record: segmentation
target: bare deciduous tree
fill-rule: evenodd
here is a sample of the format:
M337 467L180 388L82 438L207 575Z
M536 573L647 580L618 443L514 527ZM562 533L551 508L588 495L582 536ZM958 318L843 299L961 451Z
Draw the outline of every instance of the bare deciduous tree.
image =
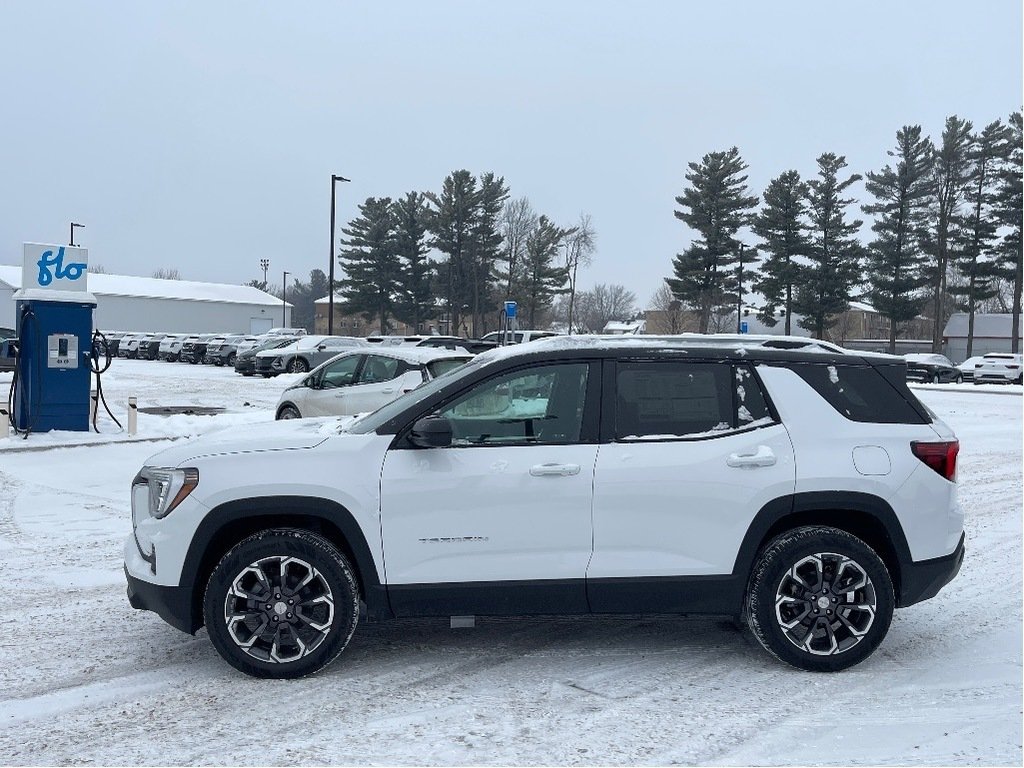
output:
M182 279L179 272L176 268L168 268L160 267L152 273L152 278L171 280L180 280Z
M657 333L678 334L683 332L686 314L681 301L676 298L668 284L662 283L651 299L650 308L659 313ZM647 333L654 332L649 326Z
M590 215L581 213L577 225L568 231L563 242L565 250L565 267L569 284L568 291L568 325L570 335L573 329L576 298L577 278L577 271L580 266L589 266L592 260L592 256L596 248L596 235Z
M523 197L506 203L503 209L500 226L503 239L502 260L502 268L496 269L496 276L504 285L506 300L513 298L517 290L524 281L524 266L527 240L537 226L538 218L527 197Z
M628 320L636 314L636 295L620 284L596 284L593 289L580 293L577 300L578 309L576 323L577 329L585 333L601 333L610 320Z

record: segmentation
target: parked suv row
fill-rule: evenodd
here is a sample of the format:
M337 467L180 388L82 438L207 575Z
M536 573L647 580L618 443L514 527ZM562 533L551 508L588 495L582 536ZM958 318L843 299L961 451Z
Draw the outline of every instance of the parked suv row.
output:
M492 350L354 421L312 419L276 422L181 442L149 458L132 484L133 531L124 547L129 601L192 634L205 624L214 646L227 662L251 676L285 678L312 674L342 653L363 613L372 620L417 616L682 613L741 616L768 652L802 670L839 671L865 660L885 638L894 610L934 596L959 570L964 554L963 516L957 501L955 434L918 401L906 385L906 364L896 357L770 349L759 345L560 338Z

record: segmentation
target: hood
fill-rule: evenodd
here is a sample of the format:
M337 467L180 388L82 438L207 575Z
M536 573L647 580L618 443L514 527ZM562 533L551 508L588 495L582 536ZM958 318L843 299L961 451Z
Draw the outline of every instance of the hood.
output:
M350 416L342 419L336 418L284 420L229 428L182 442L153 455L145 461L146 466L176 467L203 457L230 454L259 453L272 451L312 449L331 437L340 433L343 425L352 420Z

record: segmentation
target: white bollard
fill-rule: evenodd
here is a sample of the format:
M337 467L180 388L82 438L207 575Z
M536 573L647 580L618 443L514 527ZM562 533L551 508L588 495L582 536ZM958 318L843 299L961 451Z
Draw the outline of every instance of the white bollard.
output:
M129 436L134 436L137 432L137 398L133 396L128 398L128 409L127 430Z
M0 441L9 437L12 425L12 421L8 412L6 402L0 405Z
M95 424L98 406L98 391L94 389L90 391L90 399L89 424Z

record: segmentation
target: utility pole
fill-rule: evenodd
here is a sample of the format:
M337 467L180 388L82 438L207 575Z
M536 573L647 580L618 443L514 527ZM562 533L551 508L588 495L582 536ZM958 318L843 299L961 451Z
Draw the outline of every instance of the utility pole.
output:
M745 244L740 243L737 273L737 320L736 333L741 334L743 299L743 257Z
M286 300L287 288L287 278L289 274L286 270L283 274L282 291L282 327L287 327L288 325L286 317L286 310L287 304Z
M335 191L337 182L350 182L350 180L339 175L332 174L331 179L330 229L329 285L328 314L328 335L333 335L334 329L333 325L334 319L334 287L335 265L335 218L336 198Z
M265 258L260 259L260 268L262 269L264 276L263 285L265 291L267 287L267 281L268 279L267 275L270 263L269 259Z
M71 222L70 227L70 240L69 244L71 247L75 247L75 228L85 228L85 225L80 224Z

